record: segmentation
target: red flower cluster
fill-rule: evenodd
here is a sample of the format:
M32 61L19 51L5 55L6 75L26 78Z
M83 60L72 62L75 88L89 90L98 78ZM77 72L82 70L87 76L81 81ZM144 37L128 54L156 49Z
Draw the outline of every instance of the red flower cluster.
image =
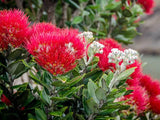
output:
M136 107L136 111L138 114L148 109L150 109L154 112L159 114L160 112L159 108L154 106L156 106L156 104L160 104L160 97L156 97L159 96L160 96L160 82L158 81L152 80L152 78L150 76L146 75L143 74L141 64L137 59L134 63L126 66L126 69L129 69L133 67L136 67L135 72L134 72L130 75L130 79L129 79L125 82L129 85L128 89L134 91L130 94L123 97L125 98L123 100L129 99L133 102L128 102L126 103ZM98 41L105 46L103 49L103 54L98 53L98 54L95 55L99 57L99 61L98 65L102 71L106 71L106 70L114 68L115 70L115 64L111 63L108 63L108 56L111 51L112 48L117 48L121 50L123 50L123 49L119 43L112 39L106 39L104 40L103 40ZM147 108L146 106L147 104Z
M108 38L104 40L103 39L98 42L102 44L106 47L103 48L103 54L98 53L95 55L99 57L98 67L99 66L102 71L105 71L109 69L113 69L114 68L115 70L115 64L113 63L108 63L108 56L111 51L111 49L116 48L120 49L121 51L122 49L122 48L120 44L116 41L114 39Z
M26 41L29 36L29 30L28 26L29 24L28 19L24 13L18 10L3 10L1 11L0 12L0 47L2 50L7 48L8 46L8 44L10 44L14 47L18 47L25 41Z
M26 46L28 50L35 58L38 63L44 68L54 75L61 74L63 74L73 69L76 65L76 60L82 58L84 54L85 50L84 48L85 48L83 43L84 43L78 36L78 31L73 29L62 29L58 28L53 25L49 23L40 23L33 26L33 32L32 30L33 35L31 37L29 42L27 42L27 46Z
M152 79L149 75L143 75L143 74L139 65L139 64L136 63L132 66L136 67L134 66L137 64L137 67L135 71L131 76L131 79L129 79L125 82L131 87L139 86L143 88L144 88L147 94L147 95L149 98L148 104L149 104L151 110L156 113L159 114L160 114L160 110L159 107L156 106L160 105L160 83L157 79L157 81Z
M124 96L123 100L128 100L129 98L129 101L127 101L127 104L131 105L131 107L133 107L137 113L137 114L141 113L147 109L148 109L148 107L149 99L147 94L145 90L145 89L140 86L131 86L126 89L128 90L133 90L133 92L131 94Z
M7 106L11 105L11 102L3 93L1 96L1 101L7 105L9 105Z
M160 114L160 95L156 95L158 96L150 96L150 100L151 110L156 113L159 114Z
M154 6L154 0L137 0L137 3L141 5L146 13L148 14L152 14L153 12L153 10L152 10Z

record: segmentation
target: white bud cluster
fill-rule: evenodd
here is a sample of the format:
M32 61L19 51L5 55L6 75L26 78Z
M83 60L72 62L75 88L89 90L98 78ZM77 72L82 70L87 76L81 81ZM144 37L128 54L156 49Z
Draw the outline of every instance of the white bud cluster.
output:
M139 54L138 53L138 52L132 49L128 49L124 50L124 53L125 55L123 59L126 64L133 64L134 63L136 59L138 59Z
M118 63L122 61L123 59L123 63L126 65L133 64L134 63L137 58L138 60L138 52L134 50L130 49L128 49L124 50L124 52L117 49L118 48L114 48L111 50L111 54L110 52L108 56L109 60L109 63Z
M98 42L94 41L93 42L89 47L89 49L91 49L94 55L96 53L101 53L102 55L103 51L104 45Z
M86 32L84 32L78 35L82 40L84 36L86 42L89 43L90 43L93 38L93 33L88 31Z
M109 63L119 63L123 58L123 52L117 49L118 48L114 48L111 50L111 54L110 52L108 56L109 60Z

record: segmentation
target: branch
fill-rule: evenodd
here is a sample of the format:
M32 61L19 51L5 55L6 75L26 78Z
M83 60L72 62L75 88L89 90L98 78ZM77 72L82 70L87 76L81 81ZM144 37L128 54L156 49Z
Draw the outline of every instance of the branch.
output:
M21 10L23 10L23 0L15 0L16 4L17 7Z
M51 1L53 0L43 0L44 5L43 3L44 9L47 13L48 15L48 22L53 22L51 23L56 24L55 13L55 9L58 1L53 1L55 0Z
M81 11L83 11L86 6L87 5L89 1L88 1L84 3L83 3L79 6L81 6L81 9L74 10L76 11L72 14L72 18L70 19L72 19L77 16L80 15Z
M63 10L62 16L62 20L60 21L60 25L58 26L66 27L65 22L66 20L67 22L67 9L69 5L66 3L62 1L62 7L63 5L62 12Z

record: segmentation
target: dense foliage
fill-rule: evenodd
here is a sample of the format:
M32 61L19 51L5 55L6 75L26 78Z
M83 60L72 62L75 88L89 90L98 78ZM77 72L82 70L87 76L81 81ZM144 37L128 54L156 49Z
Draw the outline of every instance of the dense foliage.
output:
M1 98L0 105L0 119L5 120L11 119L16 120L74 120L110 120L115 119L134 120L141 119L143 120L158 119L158 114L160 114L160 82L152 79L149 75L143 74L141 60L138 52L134 50L124 48L119 42L126 44L132 43L131 39L135 37L138 33L136 28L140 23L138 16L145 12L151 14L154 1L150 0L144 2L141 0L91 0L60 0L56 1L52 0L23 0L2 0L1 3L0 20L0 94ZM27 81L23 80L22 75L28 74ZM5 10L8 8L17 6L20 10L15 9ZM22 10L28 14L25 15Z

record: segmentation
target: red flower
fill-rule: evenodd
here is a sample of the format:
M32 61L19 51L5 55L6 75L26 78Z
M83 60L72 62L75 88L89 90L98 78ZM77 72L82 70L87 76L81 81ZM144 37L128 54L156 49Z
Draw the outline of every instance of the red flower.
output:
M26 41L29 36L29 31L28 24L29 26L28 17L26 17L22 11L17 10L13 9L15 10L4 10L0 11L0 47L2 50L7 48L8 44L10 44L14 47L18 47L25 41Z
M152 14L153 12L153 10L152 10L154 6L154 0L137 0L137 3L141 5L146 13L148 14Z
M123 100L128 100L129 98L129 101L127 101L127 104L131 105L135 110L137 113L137 114L141 113L147 109L148 109L148 107L149 99L147 94L145 90L146 89L144 89L140 86L134 86L127 88L127 90L133 90L133 92L131 94L127 95L124 96Z
M38 63L44 68L54 75L61 74L63 74L73 69L76 65L76 60L82 58L85 52L84 47L83 41L78 37L78 32L77 30L69 29L60 29L51 24L46 24L42 23L41 25L40 23L33 29L37 29L41 28L41 30L37 31L40 33L34 34L32 35L30 40L27 44L27 48L29 52L33 55Z
M98 67L99 66L102 71L105 71L111 68L115 68L115 64L113 63L108 63L108 56L111 51L112 48L117 48L121 50L122 50L122 48L120 44L116 41L114 39L108 38L104 40L101 40L98 42L102 44L106 47L103 48L103 54L98 53L95 55L99 57Z
M140 78L140 83L147 91L149 95L154 96L160 94L160 82L155 80L151 80L153 79L151 77L147 75L143 75L141 79Z
M126 66L126 69L130 69L131 68L136 67L135 70L130 76L132 79L139 78L141 78L142 74L142 72L141 63L140 63L137 61L136 60L133 64L129 65Z
M155 113L160 114L160 94L156 96L151 96L150 99L151 110Z
M126 83L130 86L136 86L140 84L139 82L139 78L136 78L132 79L127 79Z
M38 23L33 25L32 28L32 34L35 35L43 32L46 33L51 33L55 32L56 34L59 30L60 32L60 28L58 28L51 23L47 23L43 22L42 23Z
M2 93L1 100L2 102L9 106L10 104L11 106L11 101L3 94Z

